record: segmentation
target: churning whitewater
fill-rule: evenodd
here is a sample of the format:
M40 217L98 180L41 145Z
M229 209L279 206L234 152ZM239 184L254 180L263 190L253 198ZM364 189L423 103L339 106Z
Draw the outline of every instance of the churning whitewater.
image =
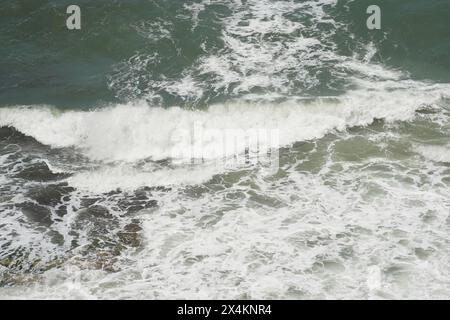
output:
M63 7L56 0L34 5L1 4L20 21L1 17L1 30L6 76L0 76L0 298L89 299L275 299L361 299L450 298L450 139L450 87L448 49L435 36L450 29L448 18L440 16L450 5L430 0L427 10L436 16L430 26L433 36L413 31L404 0L392 4L382 1L388 11L382 31L363 31L368 1L334 0L306 1L241 0L194 1L78 2L90 24L82 28L83 37L41 25L41 18L56 22ZM236 143L230 158L216 150L225 143L223 134L199 138L196 129L205 132L276 132L276 146L271 139L272 156L276 154L276 170L268 171L249 157L249 145ZM428 19L418 1L407 1L415 4L415 19ZM415 55L428 50L437 53L434 57ZM29 48L16 47L18 38L29 44ZM248 156L243 163L232 162L240 155ZM260 139L250 149L262 147ZM400 38L405 34L424 38Z

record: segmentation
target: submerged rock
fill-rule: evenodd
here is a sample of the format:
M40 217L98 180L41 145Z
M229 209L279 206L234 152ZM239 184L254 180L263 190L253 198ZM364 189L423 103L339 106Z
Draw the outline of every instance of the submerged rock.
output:
M55 230L50 230L47 234L50 238L51 239L50 241L54 244L61 245L61 247L64 243L64 236L57 231Z
M140 246L140 241L139 236L137 233L129 232L118 232L118 234L117 234L121 243L125 245L125 246L136 247Z
M132 222L124 227L124 230L117 233L117 234L119 238L120 242L127 246L133 247L137 247L140 246L141 242L140 236L139 232L143 229L135 222Z
M34 181L44 182L58 180L66 178L69 174L57 173L52 172L48 166L45 162L34 163L33 165L22 170L22 171L15 175L15 178L19 178L27 180Z
M118 203L119 208L124 211L128 213L135 213L140 211L146 209L156 208L158 204L156 200L151 200L146 197L145 198L141 197L137 198L138 197L133 197L135 198L132 198L121 200Z
M88 207L93 205L103 199L100 197L96 197L90 198L86 197L81 199L81 207Z

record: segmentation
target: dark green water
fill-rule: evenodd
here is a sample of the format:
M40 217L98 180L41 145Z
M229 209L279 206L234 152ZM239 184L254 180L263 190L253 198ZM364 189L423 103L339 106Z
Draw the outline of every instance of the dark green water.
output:
M221 101L251 93L280 92L280 88L272 85L233 90L240 83L239 79L220 85L211 80L211 73L202 73L198 67L202 59L213 54L226 55L229 49L221 36L226 28L227 19L243 8L231 1L217 1L200 12L195 19L190 8L196 1L95 1L81 0L76 2L82 9L82 31L68 31L65 25L66 15L65 9L72 1L23 0L25 1L1 1L0 24L1 58L0 65L0 106L27 104L49 104L65 108L88 108L110 102L126 101L141 98L164 105L195 105ZM410 72L415 79L429 79L442 82L450 80L450 3L444 0L354 1L341 0L335 5L323 5L324 13L334 20L336 24L324 23L316 25L313 17L306 9L286 14L290 21L302 23L305 29L290 35L264 34L262 41L273 42L288 42L290 37L296 37L299 33L319 39L317 50L326 50L335 45L341 55L348 56L363 52L365 44L372 42L377 50L375 61ZM334 61L309 67L308 71L319 81L313 84L296 81L286 92L290 95L331 95L341 93L347 82L329 73ZM179 92L167 92L163 84L183 78L187 74L201 84L203 93L182 96ZM371 31L366 28L366 8L373 3L382 8L382 31ZM238 77L245 77L255 70L247 70L234 65ZM295 70L282 70L290 80L295 79ZM247 24L244 18L237 26Z

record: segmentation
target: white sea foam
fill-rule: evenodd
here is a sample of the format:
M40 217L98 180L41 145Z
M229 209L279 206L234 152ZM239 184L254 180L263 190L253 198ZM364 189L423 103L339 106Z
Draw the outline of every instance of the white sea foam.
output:
M309 103L302 101L277 104L260 104L234 103L210 106L207 111L192 111L179 108L152 108L144 104L131 104L114 106L89 112L72 111L55 114L50 108L39 107L33 108L1 108L0 113L0 126L11 126L43 143L57 148L64 147L76 147L93 160L109 162L119 161L132 162L148 158L155 160L171 158L176 148L189 148L191 145L181 145L177 137L178 133L192 132L195 126L201 126L204 130L251 129L278 129L280 147L299 141L318 138L333 130L343 130L348 127L369 124L377 118L389 121L412 119L415 110L424 104L431 104L439 100L444 92L448 92L446 87L433 87L429 90L422 86L419 92L414 88L402 89L392 92L373 92L361 90L336 98L317 99ZM222 141L210 141L202 146L206 149L213 148ZM206 150L205 155L215 154Z
M104 193L119 189L123 191L132 191L147 186L197 185L207 181L215 174L223 173L218 166L208 165L174 168L172 169L166 168L155 170L147 170L140 168L138 169L128 165L118 165L110 167L105 167L78 173L68 179L69 184L79 190L96 194Z
M165 185L198 184L225 169L217 165L207 171L205 165L191 168L156 169L146 170L133 166L141 160L150 159L154 161L168 159L189 163L196 155L187 151L200 147L203 160L221 160L223 156L216 148L224 143L222 135L212 135L205 139L196 135L194 131L200 128L205 132L226 132L230 130L278 130L277 147L288 146L295 142L320 138L334 130L344 130L349 127L369 125L376 119L384 119L388 122L413 119L417 108L439 101L448 91L448 87L407 82L382 82L379 89L375 86L370 90L357 90L340 97L318 98L310 102L299 100L275 104L256 104L240 102L211 106L206 110L185 110L177 107L169 108L153 108L143 103L127 104L85 112L73 111L58 113L49 108L37 107L0 108L0 126L11 126L42 143L55 148L74 147L91 160L108 163L112 165L77 172L68 181L75 187L94 192L105 192L117 189L130 190L145 186ZM235 148L236 154L244 153L248 145L239 143ZM189 135L194 132L189 139L179 139ZM425 152L429 156L435 153Z
M61 268L46 272L41 282L33 287L0 288L0 297L57 298L151 298L232 299L243 298L260 299L279 298L283 299L340 298L448 298L449 256L446 251L449 198L443 186L430 184L431 180L422 174L428 170L427 166L415 166L418 175L411 173L407 167L379 175L373 172L369 175L360 170L361 163L347 163L347 167L338 173L326 165L320 176L292 171L278 182L260 180L256 177L258 186L245 185L246 175L226 189L188 197L189 189L182 189L159 196L155 194L161 209L139 214L144 228L142 234L145 238L142 250L125 255L119 272L109 273L97 270L77 269L68 264ZM367 201L370 185L383 188L383 196ZM397 184L397 178L422 176L426 184L411 181ZM336 181L337 189L330 181ZM240 193L243 197L231 197Z

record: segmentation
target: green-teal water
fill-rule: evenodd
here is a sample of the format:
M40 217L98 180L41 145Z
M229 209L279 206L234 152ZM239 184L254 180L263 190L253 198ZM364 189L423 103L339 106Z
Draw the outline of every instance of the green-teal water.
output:
M225 55L229 49L222 36L240 3L245 7L245 1L215 1L197 13L190 8L205 5L195 1L77 1L82 13L82 30L70 32L66 27L67 14L65 10L72 1L52 0L27 1L1 1L0 24L1 58L0 106L23 104L51 104L59 107L86 108L107 103L141 98L165 105L198 105L225 100L250 93L281 92L280 88L273 85L251 87L234 90L241 80L219 84L211 80L212 74L198 70L203 58L213 55ZM289 21L301 23L303 27L291 34L265 33L260 41L271 43L288 42L290 37L311 36L323 41L317 50L323 50L335 45L337 53L350 57L356 53L364 54L366 44L373 43L377 51L374 61L410 72L413 79L428 79L440 82L449 82L450 72L450 3L444 0L354 1L342 0L323 5L324 14L331 19L317 25L310 12L301 9L284 14ZM330 74L332 65L324 63L307 69L318 81L313 84L297 81L286 91L290 95L304 95L339 94L345 86L345 75L338 76ZM179 92L169 92L163 84L181 79L187 75L201 84L202 92L184 96ZM372 4L379 5L382 11L382 30L368 30L366 8ZM236 66L236 77L247 77L253 70L245 70ZM295 78L295 65L292 70L284 70L286 77ZM245 27L250 14L239 22L235 25Z

